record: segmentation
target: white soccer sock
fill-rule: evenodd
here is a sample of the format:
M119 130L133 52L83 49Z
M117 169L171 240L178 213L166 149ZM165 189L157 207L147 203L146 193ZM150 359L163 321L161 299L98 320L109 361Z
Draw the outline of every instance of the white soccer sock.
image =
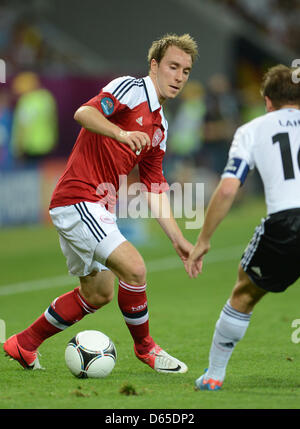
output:
M237 343L239 341L244 337L250 321L251 314L242 313L236 310L230 305L229 299L222 310L219 318L217 322L213 338L209 356L209 368L204 377L223 381L225 377L226 369L228 362Z

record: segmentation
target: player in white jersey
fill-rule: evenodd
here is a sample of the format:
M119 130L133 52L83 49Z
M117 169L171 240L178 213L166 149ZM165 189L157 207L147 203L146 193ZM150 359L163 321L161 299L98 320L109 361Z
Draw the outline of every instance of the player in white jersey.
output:
M246 249L239 264L238 277L230 298L223 308L215 328L209 356L209 369L196 380L196 388L200 390L219 390L222 386L229 360L236 345L243 337L248 327L253 309L259 300L268 292L282 292L300 277L300 109L300 84L294 83L292 77L295 70L282 65L270 68L263 79L261 92L266 104L266 114L238 128L234 137L229 153L229 159L220 182L209 203L203 227L188 261L188 270L190 277L197 277L197 266L210 248L210 240L217 227L229 211L239 188L245 181L248 171L256 167L263 181L267 211L267 216L256 229L253 237Z

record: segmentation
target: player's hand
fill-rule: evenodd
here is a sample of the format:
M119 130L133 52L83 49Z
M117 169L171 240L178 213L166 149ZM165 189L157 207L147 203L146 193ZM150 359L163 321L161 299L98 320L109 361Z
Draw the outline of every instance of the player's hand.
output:
M175 250L183 262L186 271L189 275L187 263L189 256L193 250L194 246L188 241L184 238L181 239L181 240L173 244ZM202 261L198 264L196 264L196 271L198 271L198 273L202 271Z
M206 243L199 241L197 243L190 253L186 263L186 268L188 275L192 278L196 278L201 271L202 273L203 256L209 251L210 247L210 242Z
M136 155L139 155L142 150L143 150L146 146L148 151L151 146L151 142L149 137L147 133L142 132L138 131L127 131L121 130L118 137L118 141L129 146Z

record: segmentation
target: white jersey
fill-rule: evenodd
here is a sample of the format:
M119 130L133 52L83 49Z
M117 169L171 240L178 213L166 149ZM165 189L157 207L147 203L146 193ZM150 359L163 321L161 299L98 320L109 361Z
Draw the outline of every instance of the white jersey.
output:
M248 171L256 167L261 177L264 187L268 215L269 214L288 209L300 207L300 109L285 108L268 113L253 120L238 128L234 136L232 144L229 152L229 159L224 171L222 177L237 177L243 183L247 175Z

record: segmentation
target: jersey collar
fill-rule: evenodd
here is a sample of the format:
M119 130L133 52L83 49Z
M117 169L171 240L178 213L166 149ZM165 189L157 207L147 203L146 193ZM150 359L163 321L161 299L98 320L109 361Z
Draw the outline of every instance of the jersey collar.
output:
M161 107L160 103L159 102L155 87L150 76L149 76L142 78L144 86L148 103L150 111L153 112Z

